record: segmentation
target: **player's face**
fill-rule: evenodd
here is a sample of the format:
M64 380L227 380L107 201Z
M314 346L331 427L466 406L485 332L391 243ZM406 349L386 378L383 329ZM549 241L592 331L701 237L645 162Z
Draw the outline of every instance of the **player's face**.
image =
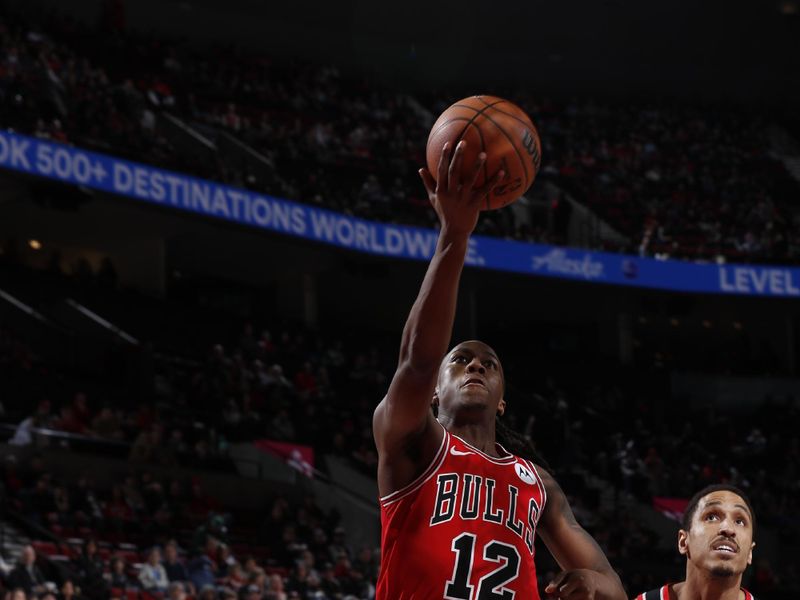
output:
M440 369L436 395L440 411L453 412L463 408L484 408L502 414L505 408L505 403L503 399L504 378L501 364L495 352L487 345L478 341L467 341L458 345L445 356Z
M694 514L689 531L679 531L678 547L680 553L686 555L688 560L694 567L718 577L740 576L752 561L753 540L752 517L743 499L733 492L727 491L717 491L708 494L701 499Z

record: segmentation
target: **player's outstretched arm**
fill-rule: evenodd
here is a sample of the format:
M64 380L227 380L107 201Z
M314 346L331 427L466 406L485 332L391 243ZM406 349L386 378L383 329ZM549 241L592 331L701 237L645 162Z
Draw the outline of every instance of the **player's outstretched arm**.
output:
M380 457L378 478L381 493L385 494L404 486L418 475L417 468L428 464L433 458L441 440L442 433L431 413L431 404L440 363L448 348L452 332L459 281L467 250L469 237L476 225L482 201L491 188L503 174L499 173L479 189L474 186L485 161L485 155L481 155L466 177L462 177L463 151L466 143L462 142L454 149L445 143L438 168L436 181L425 168L420 173L441 226L435 251L403 331L397 369L386 396L376 409L373 420L373 430Z
M597 543L577 522L562 489L551 475L541 468L540 470L547 494L547 502L537 530L548 549L559 564L562 570L544 590L549 597L573 600L627 600L621 581Z

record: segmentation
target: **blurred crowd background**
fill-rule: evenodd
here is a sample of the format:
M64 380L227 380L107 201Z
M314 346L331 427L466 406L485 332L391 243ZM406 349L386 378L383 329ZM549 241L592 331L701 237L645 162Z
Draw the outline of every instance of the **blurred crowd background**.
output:
M371 429L371 414L393 374L399 334L337 316L322 323L299 322L278 310L242 310L236 305L208 306L202 282L186 283L178 295L148 296L122 282L112 258L68 260L55 249L33 266L25 240L8 237L0 250L0 291L32 306L24 320L12 308L0 310L0 591L7 599L372 599L380 552L320 490L343 490L342 474L373 487L377 460ZM436 115L471 88L406 91L330 64L272 56L232 45L197 45L126 30L120 2L107 2L100 27L55 12L0 11L0 113L6 129L131 159L373 220L431 226L436 223L415 170L424 162L424 141ZM672 542L663 542L669 499L687 498L708 483L727 481L749 492L763 537L745 583L759 599L795 598L800 592L800 569L790 550L800 531L800 397L763 383L765 377L792 379L797 369L733 321L734 342L698 343L696 332L675 348L643 339L635 362L613 361L551 343L551 352L509 333L500 349L509 385L508 425L530 438L564 488L580 523L596 538L632 595L681 576L683 565ZM627 99L549 97L500 88L534 117L543 143L543 165L533 189L512 207L482 216L478 233L501 238L578 246L661 258L712 262L797 264L800 257L798 183L775 148L793 132L776 133L774 116L764 107ZM712 378L761 377L750 402L733 410L714 398L690 403L676 394L674 374L688 366ZM239 451L261 443L289 465L289 481L256 488L255 478ZM112 337L85 336L56 309L56 298L91 308L118 328ZM592 231L578 235L567 226L576 207L589 210ZM555 562L537 545L540 586L558 571ZM57 206L70 194L46 190ZM585 332L565 344L579 346L587 340ZM771 311L749 303L745 314Z

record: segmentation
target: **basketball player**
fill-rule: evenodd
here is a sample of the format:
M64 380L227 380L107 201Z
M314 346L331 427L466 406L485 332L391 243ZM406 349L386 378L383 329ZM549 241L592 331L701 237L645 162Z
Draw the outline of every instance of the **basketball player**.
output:
M687 558L685 581L666 585L658 589L638 595L635 600L755 600L751 593L741 588L742 576L752 559L755 518L751 503L745 494L734 486L721 484L708 486L699 492L690 500L682 520L682 527L678 533L678 551Z
M503 368L494 350L480 341L464 341L447 352L453 324L459 280L468 248L468 240L477 223L481 201L504 174L499 172L478 190L474 185L486 159L484 153L462 181L463 141L453 151L446 143L438 167L438 185L426 169L420 172L441 225L436 249L403 331L398 366L387 394L374 412L373 429L379 454L378 478L382 520L382 558L376 600L539 600L534 562L534 537L538 532L563 570L544 590L550 597L574 600L626 599L621 583L596 542L577 523L561 488L547 472L526 458L511 454L497 442L496 417L505 411Z

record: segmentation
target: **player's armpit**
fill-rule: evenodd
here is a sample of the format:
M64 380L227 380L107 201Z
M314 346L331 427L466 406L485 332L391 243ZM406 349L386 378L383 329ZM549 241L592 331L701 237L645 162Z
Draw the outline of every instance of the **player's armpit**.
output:
M373 414L373 431L379 452L395 450L406 443L408 439L423 435L435 419L431 407L439 365L429 373L421 372L405 364L398 365L398 367L385 398L380 403ZM441 439L440 433L437 428L436 435Z
M429 407L426 415L421 419L416 427L408 429L395 427L392 423L393 417L398 416L395 405L385 399L379 405L373 417L373 429L379 453L378 478L378 486L380 497L384 497L407 486L418 478L431 463L442 443L444 430L434 417Z
M602 550L594 539L578 523L561 488L552 476L544 470L540 470L547 494L547 502L537 530L548 549L564 571L589 570L599 574L595 579L596 587L593 597L598 599L619 600L627 599L619 577L611 566Z

